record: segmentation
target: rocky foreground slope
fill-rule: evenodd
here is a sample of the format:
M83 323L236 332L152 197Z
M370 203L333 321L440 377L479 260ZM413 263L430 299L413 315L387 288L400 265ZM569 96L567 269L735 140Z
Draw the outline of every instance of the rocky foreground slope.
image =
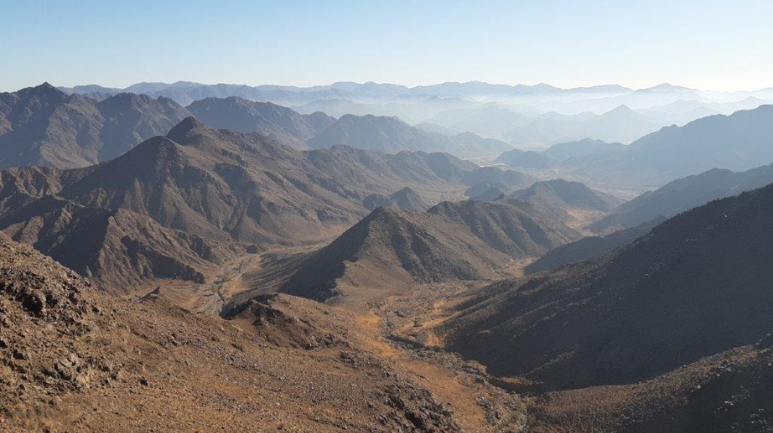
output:
M174 306L152 294L139 301L121 301L95 292L85 279L24 245L0 239L0 430L6 432L46 432L221 431L251 431L488 432L522 430L525 418L521 402L486 383L485 374L464 367L458 359L448 358L440 368L418 356L408 363L395 363L388 345L373 345L358 328L352 328L341 312L310 301L284 296L262 297L242 306L226 320L194 314Z

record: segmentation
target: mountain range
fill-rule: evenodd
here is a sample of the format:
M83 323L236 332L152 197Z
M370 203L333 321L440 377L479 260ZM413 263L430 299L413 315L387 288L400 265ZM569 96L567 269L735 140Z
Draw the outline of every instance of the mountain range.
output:
M390 194L411 185L416 191L462 189L461 177L476 166L445 154L408 153L387 156L341 146L303 153L259 135L247 135L210 128L190 117L176 125L166 136L151 138L115 160L86 168L65 170L30 167L2 172L0 228L15 239L29 243L68 266L112 287L128 288L148 278L174 277L202 282L207 266L218 264L247 247L321 240L348 226L367 213L364 201L374 194Z
M122 93L99 100L77 94L68 95L47 84L11 93L0 94L0 145L5 153L0 153L0 168L34 165L68 168L83 167L114 158L124 153L143 140L165 134L176 124L186 117L193 116L211 127L245 133L257 133L299 150L347 145L383 153L396 153L404 150L451 153L462 157L478 159L491 158L513 147L501 141L483 138L471 133L459 133L451 137L419 130L395 118L370 116L344 116L338 120L320 112L305 115L268 102L255 102L235 97L201 99L184 108L163 95L155 99L145 95Z
M458 202L443 202L422 213L397 211L379 207L328 245L316 252L309 254L282 288L284 292L323 301L334 297L361 298L376 288L376 294L399 293L401 289L416 284L463 280L488 280L506 275L506 268L516 260L539 256L556 247L581 238L579 233L526 201L504 200L493 202L467 201Z
M462 133L450 137L412 127L397 118L386 117L345 115L329 125L308 141L309 146L313 148L323 148L338 145L347 145L382 153L396 153L403 150L414 151L436 152L441 151L467 158L492 158L511 148L507 143L492 139L485 139L471 133Z
M765 264L772 253L770 211L773 207L773 185L714 202L681 214L658 225L650 233L628 245L596 260L566 267L545 276L499 282L482 290L476 301L465 303L443 329L452 349L482 362L497 375L518 375L540 383L547 389L579 388L649 380L685 365L698 362L701 358L758 342L770 332L773 320L766 312L773 301L768 284L772 276L770 267Z
M583 140L561 144L541 152L527 152L511 151L500 156L497 161L519 168L558 169L563 176L585 179L601 184L631 187L654 186L658 187L673 180L715 168L743 171L773 161L773 149L770 138L773 134L773 105L764 105L754 109L738 111L729 116L717 115L696 120L680 127L670 126L642 137L627 146Z
M719 94L666 84L640 90L611 86L563 90L549 85L510 86L473 82L414 87L349 82L311 88L180 84L141 83L126 90L90 86L64 91L45 85L0 95L0 391L0 431L266 431L473 432L687 432L766 431L771 424L773 344L773 267L773 169L771 163L771 106L759 105L766 93ZM500 138L513 131L549 149L515 149ZM705 114L710 116L647 134L646 127ZM627 203L619 198L650 189Z
M193 102L187 108L198 120L216 129L227 129L242 133L258 133L299 149L309 149L305 142L314 137L317 133L335 122L335 119L320 112L307 115L301 115L290 109L270 103L254 102L235 97L227 98L208 98Z
M0 168L6 168L30 165L43 165L64 168L82 167L119 156L140 142L153 136L166 134L172 127L190 114L186 109L170 99L161 97L154 99L145 95L119 93L100 101L76 94L68 95L48 84L44 84L12 93L0 93Z
M514 128L504 133L502 137L517 146L538 146L546 144L564 142L589 138L615 142L629 143L649 133L657 131L661 126L624 105L602 114L584 113L572 115L564 115L554 112L542 114L528 123Z

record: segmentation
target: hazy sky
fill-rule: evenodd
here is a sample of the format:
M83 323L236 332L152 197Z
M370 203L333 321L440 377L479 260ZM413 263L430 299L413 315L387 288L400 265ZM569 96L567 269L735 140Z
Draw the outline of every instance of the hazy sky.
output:
M339 1L331 0L222 1L0 0L0 90L14 90L46 81L63 86L92 83L121 87L141 81L194 81L206 83L283 84L304 86L342 81L374 81L412 85L475 80L507 84L544 82L563 87L614 83L643 88L663 82L713 90L748 90L773 86L773 0L678 0L464 1L442 0Z

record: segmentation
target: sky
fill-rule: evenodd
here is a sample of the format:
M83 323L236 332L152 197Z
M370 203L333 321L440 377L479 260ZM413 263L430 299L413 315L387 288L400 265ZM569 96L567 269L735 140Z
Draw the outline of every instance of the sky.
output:
M297 85L308 86L343 81L394 83L412 86L452 81L481 81L506 84L535 84L543 82L565 88L614 83L640 89L664 82L707 90L732 91L773 87L773 0L659 0L485 1L427 0L353 1L337 0L215 1L0 0L0 91L11 91L47 81L61 87L88 83L120 88L143 81Z

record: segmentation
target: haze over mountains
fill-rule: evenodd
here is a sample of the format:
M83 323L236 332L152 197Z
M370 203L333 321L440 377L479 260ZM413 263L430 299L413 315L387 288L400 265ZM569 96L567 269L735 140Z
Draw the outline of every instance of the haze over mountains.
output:
M612 85L578 89L538 86L502 86L475 82L416 87L346 83L311 88L147 83L120 90L90 86L61 90L47 84L0 95L0 390L0 424L16 431L119 431L104 413L114 413L137 430L211 431L230 424L237 430L424 432L686 432L763 431L771 422L771 268L773 225L773 105L762 104L771 93L722 94L669 85L637 90Z
M451 153L466 158L490 159L513 147L497 140L482 138L471 133L460 133L450 137L417 129L395 118L370 116L344 116L338 120L320 112L303 115L288 108L269 103L254 102L235 97L223 99L209 98L197 101L185 108L164 97L153 99L144 95L121 93L99 101L75 94L69 96L45 83L40 86L2 95L0 114L0 135L6 154L0 165L5 168L35 164L64 168L83 167L119 156L144 139L164 134L183 118L193 115L209 126L247 133L258 133L297 149L326 148L343 144L383 153L396 153L402 150Z
M508 142L516 146L545 147L556 142L587 138L628 143L646 134L672 124L682 125L699 118L715 114L728 114L743 109L751 109L773 101L773 92L767 89L751 92L724 93L698 90L667 84L636 90L616 85L605 85L581 88L563 89L545 84L529 85L499 85L480 82L448 83L426 86L408 87L388 84L340 82L325 86L303 87L281 86L208 85L188 82L171 83L140 83L123 89L105 88L93 85L62 88L65 92L89 95L97 99L121 92L146 94L154 97L165 96L185 106L202 99L237 97L251 101L270 102L296 109L299 113L308 114L320 111L337 118L348 114L360 116L368 115L396 117L412 125L425 124L435 132L441 127L451 135L467 132Z
M587 179L600 184L628 186L660 186L669 181L715 168L729 169L739 171L751 169L773 159L773 147L770 142L773 129L773 105L764 105L752 110L742 110L728 116L717 115L699 119L681 127L671 126L645 136L626 146L587 140L557 145L541 152L529 152L511 151L499 156L498 161L516 168L529 168L558 170L562 175L578 179Z

